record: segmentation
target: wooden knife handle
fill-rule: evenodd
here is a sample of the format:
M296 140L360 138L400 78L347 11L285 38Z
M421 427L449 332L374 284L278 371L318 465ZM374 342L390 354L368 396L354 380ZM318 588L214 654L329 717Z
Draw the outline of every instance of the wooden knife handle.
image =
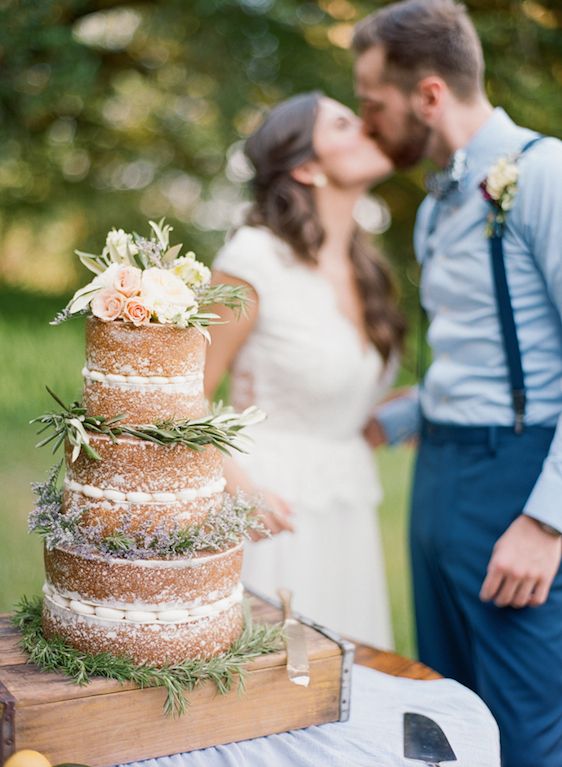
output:
M281 601L284 619L286 620L291 617L292 610L291 606L292 598L292 592L288 589L284 588L280 588L277 593Z

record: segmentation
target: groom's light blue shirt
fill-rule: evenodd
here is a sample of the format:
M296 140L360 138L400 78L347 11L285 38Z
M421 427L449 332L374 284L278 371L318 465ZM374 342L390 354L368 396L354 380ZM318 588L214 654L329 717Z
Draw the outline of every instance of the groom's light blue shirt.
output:
M509 378L495 298L486 225L489 208L478 187L498 158L518 152L535 134L514 124L503 110L497 108L465 148L467 166L458 188L439 201L428 195L418 213L414 237L416 255L422 266L421 299L429 318L428 339L434 356L418 398L382 407L378 415L392 443L414 431L421 412L432 421L464 425L512 425L514 420ZM514 207L509 213L504 239L506 270L521 351L527 391L526 424L558 425L547 462L523 511L562 531L562 142L547 137L531 148L518 162L520 173Z

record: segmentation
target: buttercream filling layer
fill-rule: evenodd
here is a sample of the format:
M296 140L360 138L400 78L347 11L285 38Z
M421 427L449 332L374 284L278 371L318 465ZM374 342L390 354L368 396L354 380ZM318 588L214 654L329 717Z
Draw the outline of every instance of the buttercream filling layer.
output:
M203 605L194 606L190 605L169 607L137 604L126 607L118 608L87 600L72 599L63 595L48 582L44 582L43 589L44 598L49 603L60 609L65 609L75 614L89 618L112 622L138 624L152 624L156 623L177 624L194 622L203 618L213 617L241 602L243 598L243 587L240 582L231 593L219 600Z
M172 391L183 392L193 392L198 393L203 383L203 373L199 372L189 375L165 377L167 376L142 376L134 374L127 374L105 373L84 367L82 370L82 374L85 379L105 384L109 386L116 386L130 388L166 388Z
M65 485L70 491L79 493L93 499L103 499L116 502L145 503L169 503L191 501L196 499L209 497L223 491L227 481L222 477L200 487L194 488L185 488L176 492L152 492L130 491L126 492L109 488L102 488L92 485L78 483L67 476L65 480Z

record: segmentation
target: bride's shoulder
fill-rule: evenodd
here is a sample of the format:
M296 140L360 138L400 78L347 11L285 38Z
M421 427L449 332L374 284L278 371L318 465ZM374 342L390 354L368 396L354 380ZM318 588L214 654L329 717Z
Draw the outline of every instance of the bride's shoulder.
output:
M226 265L236 263L253 263L256 270L271 269L289 265L294 259L290 246L266 227L245 225L235 230L225 243L218 253L214 263L215 269L220 269Z
M282 239L277 236L268 228L264 226L256 226L244 225L235 230L233 234L228 238L222 250L236 250L241 248L262 254L266 257L269 255L278 257L283 256L288 257L291 252L290 247Z
M272 279L281 277L280 271L292 260L292 252L290 247L268 229L264 227L244 225L236 230L219 251L213 263L213 268L239 278L249 283L260 293L270 284Z

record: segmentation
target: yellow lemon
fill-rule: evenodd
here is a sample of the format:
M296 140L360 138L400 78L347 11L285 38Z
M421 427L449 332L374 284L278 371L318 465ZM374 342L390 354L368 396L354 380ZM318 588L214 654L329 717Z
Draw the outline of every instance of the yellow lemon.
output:
M25 749L16 752L4 762L4 767L51 767L51 764L47 758L37 751Z

